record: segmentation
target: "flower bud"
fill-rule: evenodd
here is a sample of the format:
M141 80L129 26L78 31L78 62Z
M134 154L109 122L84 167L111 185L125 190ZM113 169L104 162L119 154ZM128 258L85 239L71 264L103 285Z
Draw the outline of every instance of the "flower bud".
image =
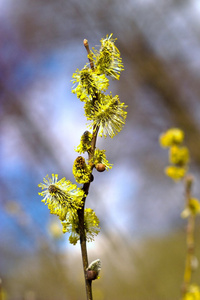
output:
M95 167L98 172L102 172L105 171L106 168L104 164L100 163L98 163L98 165L97 163Z
M98 272L94 270L87 270L86 273L86 279L89 280L93 280L97 279L98 275Z
M199 263L197 257L193 256L191 260L191 267L192 271L193 271L197 270Z
M99 278L99 274L101 269L101 261L102 260L98 259L94 261L90 263L90 264L86 270L86 279L90 280L94 280Z

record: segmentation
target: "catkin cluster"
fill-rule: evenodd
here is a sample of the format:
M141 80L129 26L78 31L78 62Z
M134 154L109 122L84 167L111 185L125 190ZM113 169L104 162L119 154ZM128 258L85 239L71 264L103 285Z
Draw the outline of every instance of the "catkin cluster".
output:
M185 175L188 169L189 157L189 152L187 147L183 146L184 136L184 132L181 130L177 128L173 128L160 135L160 145L165 148L169 148L169 161L170 165L166 167L165 171L166 175L170 177L175 180L179 180L183 178Z
M46 176L43 183L39 183L39 187L43 190L38 194L43 197L42 201L48 206L50 213L58 216L62 224L64 233L68 232L70 234L69 239L70 243L75 245L80 238L79 218L78 211L84 208L84 224L85 234L87 241L92 241L99 231L99 220L94 211L90 208L85 208L84 207L86 196L84 185L88 185L93 179L92 171L95 167L97 171L101 172L112 168L112 164L109 163L106 157L105 150L96 149L96 141L97 135L106 137L108 136L113 137L120 132L124 125L127 113L125 110L127 106L121 102L118 95L112 96L113 93L105 94L109 86L109 81L108 77L115 79L119 79L123 66L119 51L111 34L102 39L100 49L92 49L88 54L89 63L84 66L82 70L77 69L72 78L73 85L72 91L84 105L85 116L89 122L88 126L90 131L86 130L81 137L80 143L74 150L80 154L75 160L73 165L72 172L77 184L83 184L82 189L65 178L58 180L58 175L52 174L52 177ZM86 159L81 155L86 153L89 159Z

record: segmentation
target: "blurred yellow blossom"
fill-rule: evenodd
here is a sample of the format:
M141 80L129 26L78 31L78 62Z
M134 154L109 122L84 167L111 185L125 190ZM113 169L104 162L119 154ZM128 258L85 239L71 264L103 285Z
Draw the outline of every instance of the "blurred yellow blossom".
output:
M169 159L170 163L174 164L183 165L184 165L189 162L189 152L187 147L180 147L175 145L171 147L169 151Z
M169 147L173 145L177 145L182 143L184 139L184 132L181 130L177 128L172 128L168 130L165 133L161 134L160 139L160 145L163 147Z
M183 300L200 300L200 290L198 285L195 285L193 284L189 286L188 292L184 295Z
M173 128L160 135L160 145L163 147L168 147L169 162L171 165L167 166L165 170L165 174L170 177L174 180L177 181L183 178L186 174L188 170L189 156L189 152L188 148L181 145L184 139L184 132L181 130L177 128Z
M63 233L62 227L60 223L56 220L52 221L51 221L48 228L51 235L56 239L58 239L62 237Z
M169 166L167 167L166 167L165 171L166 175L170 177L174 180L179 180L183 178L185 176L186 172L186 168L182 167L173 166Z
M182 218L186 218L191 215L192 215L196 216L194 215L200 214L200 204L199 200L195 198L191 198L189 201L189 205L182 211L181 216Z

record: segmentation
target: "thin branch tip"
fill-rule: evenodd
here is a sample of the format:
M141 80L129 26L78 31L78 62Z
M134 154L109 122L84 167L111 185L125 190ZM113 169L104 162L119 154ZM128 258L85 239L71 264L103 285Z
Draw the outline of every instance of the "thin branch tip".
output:
M87 47L88 45L88 41L89 40L85 39L83 41L84 46Z

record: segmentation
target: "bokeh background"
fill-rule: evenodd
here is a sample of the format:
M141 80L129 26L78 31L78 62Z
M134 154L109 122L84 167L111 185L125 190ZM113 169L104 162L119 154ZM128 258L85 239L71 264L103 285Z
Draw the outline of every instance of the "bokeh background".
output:
M67 234L60 237L58 220L50 215L48 209L41 202L37 186L47 174L58 173L60 178L65 177L73 182L72 166L77 154L73 149L79 144L80 136L86 129L86 120L83 114L83 106L71 92L71 77L77 68L81 69L88 60L82 39L87 38L91 47L100 45L99 39L111 33L117 40L116 44L121 53L125 69L118 82L111 81L110 88L114 94L119 94L121 100L129 105L126 127L113 139L99 139L97 147L105 149L109 162L114 164L113 169L103 173L95 172L86 206L95 210L101 222L101 231L95 241L88 245L89 260L102 259L101 279L93 283L95 300L113 299L118 300L166 300L179 299L184 267L185 247L185 221L179 217L184 205L184 184L173 182L164 175L164 169L167 163L167 152L160 148L158 141L160 133L171 127L179 127L184 130L191 155L190 171L195 175L194 196L199 197L200 137L200 0L101 0L0 0L0 6L0 257L1 299L12 300L72 300L85 299L85 292L79 246L69 245ZM200 258L200 230L197 222L196 235L196 255ZM200 270L194 274L194 282L200 285Z

